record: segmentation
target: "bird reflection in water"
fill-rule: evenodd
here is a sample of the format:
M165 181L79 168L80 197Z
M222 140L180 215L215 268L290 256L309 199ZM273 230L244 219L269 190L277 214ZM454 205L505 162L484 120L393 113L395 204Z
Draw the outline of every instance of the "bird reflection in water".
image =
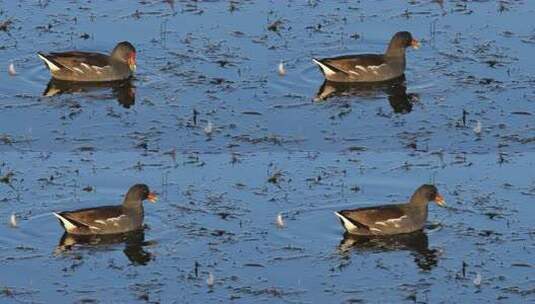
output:
M64 233L55 251L57 253L63 253L71 251L77 248L90 249L88 250L109 249L112 245L124 244L125 246L123 252L130 262L136 265L146 265L151 261L152 257L151 253L144 250L142 247L152 245L152 243L144 241L144 232L142 230L122 234L104 235L75 235Z
M131 80L108 82L73 82L51 79L42 95L45 96L53 96L63 94L86 93L102 93L111 90L113 98L117 99L118 103L125 108L129 108L135 104L135 99L136 91ZM101 95L93 97L96 99L108 99L111 97L104 95Z
M345 233L344 238L338 247L341 254L345 254L351 251L363 253L368 252L383 252L406 251L410 251L412 256L414 257L414 261L421 270L428 271L432 270L438 263L439 251L435 249L430 249L429 246L427 234L420 230L412 233L387 236L361 236Z
M418 95L414 93L407 93L406 81L404 76L391 80L383 82L371 83L341 83L326 81L324 82L318 91L315 98L316 101L324 101L332 97L336 97L353 96L366 98L367 97L376 97L380 94L387 94L390 105L395 113L400 113L402 114L411 112L412 110L413 103L418 100Z

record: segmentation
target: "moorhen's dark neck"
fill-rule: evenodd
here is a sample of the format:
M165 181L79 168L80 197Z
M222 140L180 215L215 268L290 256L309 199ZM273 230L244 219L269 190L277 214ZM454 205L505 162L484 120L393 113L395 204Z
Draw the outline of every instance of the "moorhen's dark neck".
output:
M122 59L118 58L110 57L109 61L112 66L118 67L128 67L128 63Z
M428 213L428 204L427 202L423 203L419 200L411 200L408 205L408 208L406 208L407 215L411 218L413 222L418 223L423 223L426 221Z
M141 199L139 198L137 193L130 193L130 190L126 195L123 202L122 206L127 209L134 210L138 210L142 212L143 210L143 203Z
M400 44L400 42L396 41L391 41L385 53L386 58L387 57L391 57L404 58L405 56L405 47Z
M141 200L125 200L123 203L123 213L124 213L131 217L132 220L137 223L141 223L143 222L144 214L144 208Z
M411 205L416 206L427 207L429 200L426 196L422 191L416 191L411 197L409 203Z

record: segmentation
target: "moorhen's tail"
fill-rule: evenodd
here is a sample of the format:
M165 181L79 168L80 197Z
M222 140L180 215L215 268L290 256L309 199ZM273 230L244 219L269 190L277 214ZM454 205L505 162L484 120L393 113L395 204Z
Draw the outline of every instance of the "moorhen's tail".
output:
M322 73L327 77L328 76L332 76L339 73L347 74L346 72L334 66L322 61L323 60L319 59L312 58L312 61L318 65L321 69Z

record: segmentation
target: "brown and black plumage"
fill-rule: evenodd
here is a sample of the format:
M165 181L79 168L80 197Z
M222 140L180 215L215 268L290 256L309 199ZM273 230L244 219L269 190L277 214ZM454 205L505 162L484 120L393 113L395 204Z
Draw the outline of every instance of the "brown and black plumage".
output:
M143 221L144 217L143 200L148 200L154 203L157 199L157 195L150 191L148 186L143 184L136 184L130 188L126 194L122 205L112 206L106 206L54 213L67 233L79 235L112 234L123 233L137 230L142 228Z
M81 82L102 82L122 80L130 78L136 70L136 51L134 47L130 42L119 42L110 55L100 54L102 53L73 51L58 53L45 53L39 52L38 56L43 60L50 71L53 78L59 80Z
M330 58L318 59L312 59L320 68L323 74L327 80L337 82L375 82L388 80L400 77L404 74L406 65L405 53L405 49L410 46L417 49L420 43L408 32L398 32L393 36L385 53L383 54L368 54L348 55Z
M386 205L348 210L343 210L335 213L340 219L342 224L348 233L359 235L388 235L413 232L422 229L427 219L428 211L428 203L434 201L440 206L445 206L445 202L442 196L438 192L437 188L433 185L422 185L413 194L408 203L398 204Z

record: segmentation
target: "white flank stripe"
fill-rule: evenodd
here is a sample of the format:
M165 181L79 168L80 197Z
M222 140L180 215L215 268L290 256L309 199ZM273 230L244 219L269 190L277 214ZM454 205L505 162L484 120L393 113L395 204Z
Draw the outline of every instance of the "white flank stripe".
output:
M360 70L364 72L367 72L367 69L364 67L359 65L355 65L355 68Z
M126 216L124 214L117 217L105 219L107 220L105 221L114 222L118 221L122 218Z
M387 66L384 64L382 64L378 66L369 66L367 67L371 70L377 70L383 67L383 66Z
M404 219L408 217L405 215L402 216L398 218L390 219L386 220L386 222L391 223L398 223Z

